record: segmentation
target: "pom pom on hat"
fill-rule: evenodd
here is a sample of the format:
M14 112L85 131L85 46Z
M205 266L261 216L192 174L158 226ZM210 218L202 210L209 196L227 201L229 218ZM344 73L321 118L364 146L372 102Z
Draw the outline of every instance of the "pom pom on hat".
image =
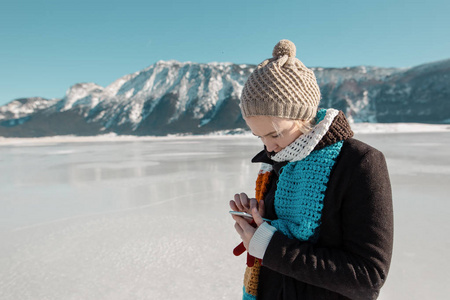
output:
M284 56L284 55L288 55L288 57L294 58L296 55L296 47L294 43L288 40L283 39L285 40L280 40L275 46L273 50L272 55L274 58L278 58Z

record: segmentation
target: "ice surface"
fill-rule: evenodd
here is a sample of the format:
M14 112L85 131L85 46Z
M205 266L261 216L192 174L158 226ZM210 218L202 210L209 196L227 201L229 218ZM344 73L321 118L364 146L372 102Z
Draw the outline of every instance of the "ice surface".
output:
M228 202L236 192L253 192L258 166L250 163L250 158L261 149L259 140L249 136L221 137L139 138L135 137L119 138L108 136L99 138L4 139L0 141L0 299L97 299L240 299L245 257L233 257L231 250L240 242L228 212ZM446 299L450 291L448 280L450 238L450 223L448 219L450 183L450 132L394 133L388 134L356 134L358 138L383 151L387 158L393 188L395 216L395 241L392 268L379 299Z

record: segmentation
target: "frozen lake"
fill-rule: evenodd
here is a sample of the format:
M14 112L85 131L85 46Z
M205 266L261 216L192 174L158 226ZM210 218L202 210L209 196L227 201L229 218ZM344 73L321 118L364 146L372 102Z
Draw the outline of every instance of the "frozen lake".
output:
M235 258L231 250L240 242L228 213L228 202L236 192L247 192L253 195L254 183L259 166L249 161L261 148L260 141L253 137L234 137L150 138L82 139L39 139L23 142L0 142L0 299L10 300L43 299L236 299L240 299L245 262L243 257ZM394 255L390 273L379 299L447 299L450 292L449 272L450 268L450 219L450 131L417 133L357 134L358 138L383 151L387 159L393 188L395 216L395 234Z

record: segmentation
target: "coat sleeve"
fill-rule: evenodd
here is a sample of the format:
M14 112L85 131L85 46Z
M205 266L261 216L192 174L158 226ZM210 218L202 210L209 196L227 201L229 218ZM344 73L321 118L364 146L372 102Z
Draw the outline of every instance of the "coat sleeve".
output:
M338 293L352 299L376 299L388 273L392 253L393 235L393 216L391 187L385 159L382 153L373 148L364 154L355 167L345 166L351 170L346 189L343 193L341 207L342 243L340 247L329 248L289 238L277 231L273 236L266 250L263 260L265 267L300 281Z

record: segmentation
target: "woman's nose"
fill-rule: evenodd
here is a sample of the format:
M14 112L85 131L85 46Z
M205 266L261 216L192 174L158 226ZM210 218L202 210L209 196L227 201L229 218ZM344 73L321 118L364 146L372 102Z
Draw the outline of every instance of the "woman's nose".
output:
M264 141L264 143L266 147L267 151L271 152L275 151L278 147L279 146L275 143L269 143L271 142Z

